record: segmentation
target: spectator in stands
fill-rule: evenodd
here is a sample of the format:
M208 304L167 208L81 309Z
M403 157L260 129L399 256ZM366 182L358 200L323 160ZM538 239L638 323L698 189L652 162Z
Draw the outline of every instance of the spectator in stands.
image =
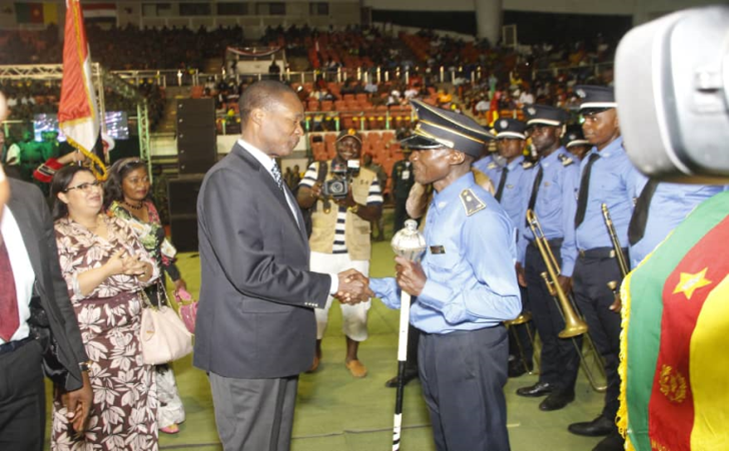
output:
M316 203L317 207L312 214L312 233L309 241L311 250L310 270L318 272L335 273L354 268L366 276L369 272L369 262L371 254L370 231L370 221L377 221L382 213L383 197L376 173L364 168L358 170L362 141L355 129L341 131L336 141L337 157L327 162L315 162L308 169L300 184L297 200L301 208L308 209ZM366 377L367 369L358 358L359 343L367 339L367 314L370 304L370 300L354 305L341 304L344 331L347 347L345 365L354 378ZM328 321L328 312L334 298L330 296L324 309L316 309L317 331L316 356L309 371L316 371L322 356L321 343ZM324 186L332 187L331 181L346 181L347 192L329 193L330 198L323 197L322 184L318 181L320 165L327 165ZM332 209L331 203L337 204Z

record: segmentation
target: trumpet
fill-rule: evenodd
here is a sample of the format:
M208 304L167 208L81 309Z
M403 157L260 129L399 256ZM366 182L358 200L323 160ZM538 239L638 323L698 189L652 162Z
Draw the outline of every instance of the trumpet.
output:
M544 280L548 290L555 300L565 322L565 328L557 335L562 339L571 339L579 355L582 368L590 384L595 391L602 392L606 390L607 385L599 384L595 375L586 363L585 358L575 337L585 335L584 340L588 348L588 353L593 355L603 379L606 379L604 365L598 352L587 331L589 327L576 309L570 295L564 292L557 280L561 270L535 213L532 209L528 209L526 215L527 222L535 237L534 241L544 261L547 271L539 274Z
M609 233L618 265L621 275L621 279L625 277L629 272L629 268L622 250L622 248L609 212L607 204L603 203L601 206L605 223ZM607 285L614 295L614 301L609 308L613 311L619 311L621 307L621 301L618 281L609 281Z

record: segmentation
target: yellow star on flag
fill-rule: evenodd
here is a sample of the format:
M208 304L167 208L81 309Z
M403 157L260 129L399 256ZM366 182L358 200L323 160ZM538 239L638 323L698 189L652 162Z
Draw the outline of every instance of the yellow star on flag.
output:
M680 273L680 281L672 294L682 293L690 300L695 290L697 289L711 284L712 282L705 278L708 268L704 268L703 270L695 274L685 273Z

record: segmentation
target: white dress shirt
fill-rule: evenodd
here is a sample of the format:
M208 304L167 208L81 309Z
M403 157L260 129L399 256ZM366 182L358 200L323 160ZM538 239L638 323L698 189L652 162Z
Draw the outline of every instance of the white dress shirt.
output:
M30 310L29 305L32 294L33 286L35 279L35 274L19 227L10 209L5 205L0 223L0 228L9 256L15 282L19 313L19 329L11 336L11 341L17 341L28 337L30 331L27 322L30 316ZM6 342L0 338L0 345Z

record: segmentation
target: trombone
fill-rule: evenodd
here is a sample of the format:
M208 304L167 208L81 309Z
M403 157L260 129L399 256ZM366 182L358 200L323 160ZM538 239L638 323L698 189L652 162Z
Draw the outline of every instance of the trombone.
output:
M595 375L586 363L585 358L575 337L585 334L584 340L588 348L588 355L593 354L602 378L606 380L604 364L592 340L587 332L588 326L579 314L576 309L570 295L564 292L558 281L558 276L560 272L560 267L550 248L546 237L535 213L532 209L528 209L526 215L527 222L535 237L534 241L544 261L547 271L540 274L544 280L548 290L555 300L565 322L565 328L558 334L559 338L571 339L580 358L581 366L590 384L595 391L602 392L606 390L607 385L599 384Z
M602 211L605 223L609 233L614 250L615 255L621 275L621 279L625 278L629 271L629 268L622 250L622 248L609 212L607 204L601 203ZM609 308L613 311L619 312L621 307L621 301L618 281L609 281L607 284L609 288L613 293L614 297L614 301Z

